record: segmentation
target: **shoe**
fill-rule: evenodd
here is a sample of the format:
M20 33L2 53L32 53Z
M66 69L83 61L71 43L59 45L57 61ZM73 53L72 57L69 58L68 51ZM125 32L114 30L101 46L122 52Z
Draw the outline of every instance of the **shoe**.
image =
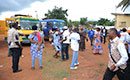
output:
M78 66L79 65L79 61L77 64L75 62L74 66Z
M11 57L11 55L8 55L8 57Z
M35 70L35 67L30 68L33 70Z
M13 71L13 73L20 72L23 70L21 69L17 69L19 70Z
M60 59L62 60L59 61L64 62L65 60Z
M24 56L25 55L21 55L22 59Z
M43 69L43 67L41 65L39 69Z
M59 56L56 56L57 59Z
M74 70L78 69L78 67L70 67L70 69Z

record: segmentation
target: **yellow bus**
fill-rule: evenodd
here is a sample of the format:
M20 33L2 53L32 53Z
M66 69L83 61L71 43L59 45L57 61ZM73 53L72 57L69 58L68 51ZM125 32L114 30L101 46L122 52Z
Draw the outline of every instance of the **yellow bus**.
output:
M29 38L28 40L28 35L33 32L32 27L34 25L38 26L38 30L40 30L40 23L39 19L31 17L32 16L24 15L15 15L14 17L8 18L5 19L6 24L5 29L5 41L7 38L7 30L8 32L10 22L13 23L14 22L19 23L17 24L21 27L20 28L18 31L23 34L24 34L24 36L20 36L19 38L22 43L30 43Z

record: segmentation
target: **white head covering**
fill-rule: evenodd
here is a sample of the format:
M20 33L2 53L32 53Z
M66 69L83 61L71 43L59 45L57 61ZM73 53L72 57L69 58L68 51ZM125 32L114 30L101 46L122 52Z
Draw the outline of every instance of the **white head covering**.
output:
M20 26L20 24L17 25Z
M68 29L68 27L66 26L64 26L63 29Z

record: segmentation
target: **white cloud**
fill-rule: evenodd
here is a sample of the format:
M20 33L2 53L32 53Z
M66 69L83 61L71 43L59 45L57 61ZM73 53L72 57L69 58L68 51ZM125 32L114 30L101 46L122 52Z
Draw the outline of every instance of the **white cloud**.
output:
M88 17L89 20L98 20L100 18L105 18L112 19L115 17L110 13L117 12L121 12L120 9L115 9L115 6L122 0L47 0L49 1L42 2L38 2L38 1L31 4L31 7L24 9L20 11L14 12L6 12L2 13L2 16L1 14L0 19L4 19L5 17L9 17L8 18L13 15L18 13L19 14L29 14L33 16L33 17L37 17L36 16L35 10L36 12L37 10L38 16L40 19L46 16L43 15L49 11L47 10L51 10L55 7L53 6L63 7L63 9L68 9L68 19L75 20L80 20L81 17Z

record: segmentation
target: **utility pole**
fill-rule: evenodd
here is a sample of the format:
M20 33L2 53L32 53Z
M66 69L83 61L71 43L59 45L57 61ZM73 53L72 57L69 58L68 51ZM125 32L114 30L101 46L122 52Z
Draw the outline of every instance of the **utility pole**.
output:
M36 14L36 18L38 18L37 10L35 12Z

